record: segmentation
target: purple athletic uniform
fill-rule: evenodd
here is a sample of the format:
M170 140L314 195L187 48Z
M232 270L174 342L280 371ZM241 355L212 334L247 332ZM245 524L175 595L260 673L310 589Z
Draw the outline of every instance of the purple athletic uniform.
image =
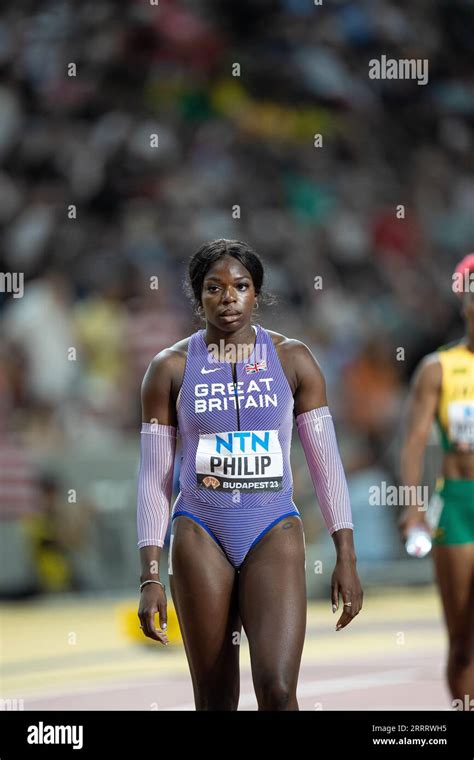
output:
M183 381L177 401L178 434L182 443L180 478L180 491L173 507L171 520L184 514L202 525L223 550L236 570L241 566L248 552L273 525L286 516L300 514L293 500L293 483L290 462L290 451L293 423L293 396L271 337L263 327L256 325L256 341L252 353L245 359L237 356L235 383L232 362L212 360L204 338L205 330L201 329L190 337Z

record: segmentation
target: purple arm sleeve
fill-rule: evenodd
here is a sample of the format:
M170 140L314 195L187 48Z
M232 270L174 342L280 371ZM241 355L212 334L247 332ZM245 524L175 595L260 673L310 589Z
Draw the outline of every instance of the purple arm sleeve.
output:
M338 448L332 416L328 407L324 406L299 414L296 418L298 432L309 468L312 480L325 522L330 533L343 528L353 528L351 509L347 484Z
M164 541L169 520L169 508L172 495L174 458L176 447L176 427L154 423L142 423L141 432L141 454L137 493L137 520L138 548L148 545L163 547Z

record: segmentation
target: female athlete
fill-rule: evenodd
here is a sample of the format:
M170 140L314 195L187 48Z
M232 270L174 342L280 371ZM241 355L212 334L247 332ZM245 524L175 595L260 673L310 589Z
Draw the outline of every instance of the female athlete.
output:
M449 647L446 673L448 684L453 700L474 700L474 254L469 254L459 263L452 282L471 282L472 289L461 287L462 307L466 325L466 335L460 340L442 347L422 360L414 375L412 387L408 427L401 458L402 481L409 486L418 486L422 476L423 456L433 421L437 422L444 452L442 473L428 507L422 503L414 503L405 509L400 521L401 530L405 538L413 526L420 525L432 533L435 575L441 598L448 635Z
M137 522L142 569L139 617L145 635L166 645L166 594L159 578L159 559L167 528L177 433L181 440L180 492L173 506L169 556L170 585L191 673L196 710L237 710L239 698L239 647L242 625L248 638L253 681L259 710L298 710L296 691L306 625L306 591L304 534L300 514L292 499L290 447L294 416L324 518L335 544L337 559L330 589L334 613L338 609L340 594L344 603L336 630L345 627L360 612L363 596L357 572L349 498L321 371L306 344L251 323L262 288L264 271L259 256L244 242L221 239L203 245L190 260L188 287L207 326L153 357L142 384L141 460L138 487ZM154 618L158 611L161 630L155 629Z

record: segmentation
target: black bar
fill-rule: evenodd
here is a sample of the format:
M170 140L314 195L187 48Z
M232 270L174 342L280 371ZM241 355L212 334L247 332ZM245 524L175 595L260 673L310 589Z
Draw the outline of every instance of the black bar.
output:
M128 748L132 747L135 755L161 757L165 751L183 752L185 739L187 751L217 753L222 757L255 751L254 739L265 739L265 757L273 747L280 759L283 750L292 752L292 756L305 755L317 758L329 758L347 752L352 757L357 750L372 757L393 757L404 752L405 757L428 758L450 757L454 760L471 760L474 756L474 711L323 711L267 712L247 711L234 712L156 711L32 711L13 710L0 712L0 760L16 760L25 756L38 757L94 757L103 749L107 759L125 755ZM41 738L37 730L42 724L42 738L56 737L54 726L77 727L77 733L69 736L71 743L29 743L27 736ZM82 748L73 749L73 743L80 744L80 727L82 727Z

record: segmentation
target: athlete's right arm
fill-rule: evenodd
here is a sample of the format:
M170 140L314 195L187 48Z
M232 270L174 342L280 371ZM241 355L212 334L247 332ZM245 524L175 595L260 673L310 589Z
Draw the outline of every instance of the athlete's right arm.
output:
M142 417L141 436L141 452L137 494L137 525L138 545L140 549L141 569L140 583L146 580L159 580L160 557L169 520L169 509L171 499L177 427L176 410L172 394L173 376L173 355L166 349L154 358L146 371L141 388ZM138 615L145 635L166 644L168 640L166 634L156 630L154 623L155 613L159 611L160 627L166 631L167 623L166 596L163 587L156 583L148 583L141 590Z
M430 354L421 361L416 370L412 381L409 398L407 428L401 452L400 473L403 486L414 487L419 486L422 475L424 453L435 416L440 394L442 373L440 362L436 354ZM429 530L425 516L426 506L416 502L407 506L401 516L399 524L404 539L412 527L417 524L421 524Z

